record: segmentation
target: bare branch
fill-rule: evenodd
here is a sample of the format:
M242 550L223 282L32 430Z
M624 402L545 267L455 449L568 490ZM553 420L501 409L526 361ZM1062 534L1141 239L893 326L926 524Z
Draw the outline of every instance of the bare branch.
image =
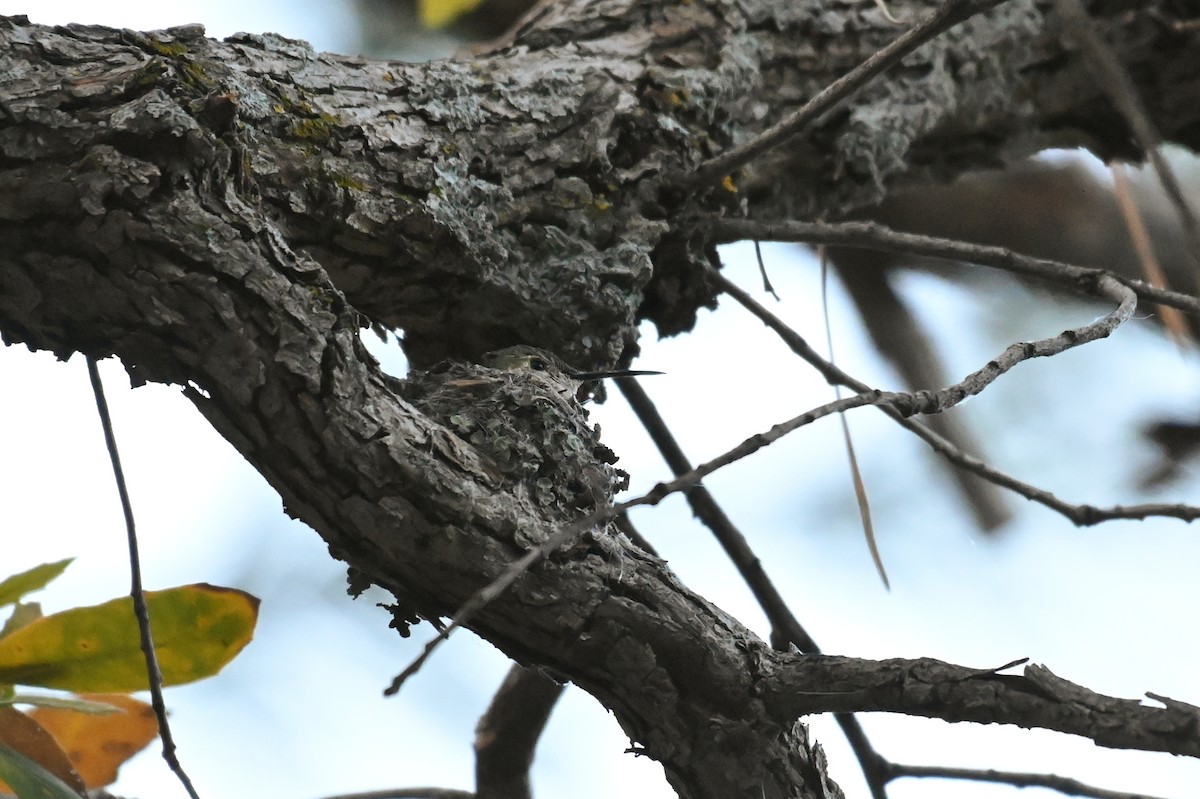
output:
M962 21L1000 4L1007 0L945 0L940 8L926 20L910 29L814 96L802 107L751 140L701 164L683 182L693 187L715 182L772 148L782 145L824 114L852 97L855 93L918 47Z
M802 653L819 654L821 650L791 611L743 534L731 521L704 485L698 485L685 492L685 497L694 514L710 529L753 594L772 626L771 643L779 651L789 651L793 645ZM617 385L674 474L682 475L691 471L693 466L640 383L635 380L618 380ZM853 715L838 713L835 717L858 761L874 799L886 799L886 762L873 747L861 725Z
M437 647L457 628L465 625L482 609L497 598L530 568L592 527L611 519L620 512L639 505L655 505L671 494L690 489L710 474L754 453L796 430L826 416L866 405L888 406L903 416L939 413L982 391L996 379L1023 361L1037 357L1049 357L1086 343L1105 337L1131 317L1136 306L1136 295L1112 277L1101 273L1093 288L1094 292L1118 302L1117 309L1087 325L1065 331L1054 337L1011 345L984 366L957 383L937 391L889 392L870 390L820 406L753 436L727 452L670 481L661 483L642 496L594 511L577 522L561 527L507 568L501 575L475 594L457 610L451 623L425 645L421 654L395 678L385 693L389 695L396 693L406 679L416 673Z
M948 767L944 766L924 766L900 764L892 764L890 774L891 778L912 777L930 777L956 779L1012 785L1016 787L1043 787L1052 789L1066 795L1088 797L1095 799L1157 799L1141 792L1135 793L1109 790L1085 784L1077 780L1057 775Z
M476 728L475 748L476 758L476 799L527 799L532 795L529 783L529 771L533 763L536 746L551 712L565 687L536 669L513 664Z
M1136 308L1136 296L1133 291L1109 276L1101 276L1094 285L1093 292L1118 302L1118 307L1113 311L1086 325L1065 330L1056 336L1031 342L1020 342L1011 345L995 358L954 385L935 391L921 390L891 400L890 404L902 413L937 413L949 409L965 399L979 393L996 379L1022 362L1037 357L1049 357L1086 343L1107 337L1118 327L1131 318Z
M786 651L790 644L804 653L820 653L819 647L791 612L744 535L732 522L704 485L696 485L683 493L695 516L710 529L750 589L772 625L772 640L776 647ZM688 474L694 467L682 449L645 391L636 380L620 380L617 385L676 477Z
M1088 526L1116 519L1143 519L1154 516L1176 518L1189 522L1200 518L1200 507L1178 504L1151 503L1126 506L1099 507L1088 504L1074 504L1063 501L1051 493L1019 480L992 467L983 461L963 451L953 443L917 420L906 418L895 409L886 405L879 405L881 410L903 427L921 438L933 449L952 463L978 475L982 478L1060 513L1077 525ZM728 294L772 329L794 352L820 372L829 382L843 385L861 393L871 391L871 387L822 358L802 337L725 276L715 272L712 279Z
M1087 268L1019 254L1005 248L895 231L873 222L819 223L791 222L767 223L751 220L722 218L703 221L704 229L713 242L722 243L751 239L837 245L902 253L982 265L1032 277L1062 286L1078 294L1097 296L1095 286L1099 277L1106 276L1130 288L1138 297L1200 315L1200 301L1197 297L1159 288L1145 281L1126 278L1101 269Z
M176 776L190 799L200 799L178 756L163 697L163 680L151 627L151 621L143 587L141 560L133 510L120 458L111 417L96 359L89 356L87 360L88 373L116 484L119 501L122 508L126 531L131 583L130 595L139 635L139 644L144 657L147 681L162 747L162 756L169 768Z
M1152 707L1133 700L1104 696L1061 678L1038 664L1027 665L1020 676L999 674L1000 669L970 669L929 658L887 660L875 662L828 656L814 656L766 662L759 682L764 700L778 713L794 713L886 711L939 718L944 720L994 723L1020 719L1021 726L1043 728L1087 737L1100 746L1167 752L1200 758L1200 712L1188 706Z
M903 377L908 389L943 386L949 381L942 373L934 346L911 309L891 284L889 270L872 266L851 266L855 259L887 258L886 254L845 248L826 248L832 258L842 284L856 308L861 322L875 347ZM993 534L1012 518L1009 499L998 487L966 469L949 469L955 487L969 508L980 532ZM943 414L925 418L921 422L965 452L973 452L982 457L986 451L961 415Z

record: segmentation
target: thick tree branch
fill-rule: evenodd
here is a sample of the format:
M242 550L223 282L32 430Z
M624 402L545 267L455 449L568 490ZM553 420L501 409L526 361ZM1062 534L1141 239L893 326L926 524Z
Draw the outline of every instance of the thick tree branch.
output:
M28 165L55 152L59 171L38 174L39 188L7 174L6 196L21 198L18 219L48 211L47 186L61 186L73 169L93 188L92 211L116 200L131 204L155 189L200 184L228 202L261 202L290 246L317 259L354 306L376 323L404 328L409 354L418 366L519 341L550 345L586 365L612 361L629 343L642 289L649 293L640 309L668 332L688 326L696 308L713 300L702 281L703 247L668 235L664 220L722 204L723 196L691 197L668 191L667 178L760 133L896 37L895 27L870 5L833 18L818 0L759 5L751 19L730 8L628 1L624 4L558 3L509 50L479 60L406 65L316 54L301 43L270 36L241 36L223 43L204 39L195 26L147 35L91 27L41 28L14 18L4 26L6 157ZM837 217L880 198L889 182L927 180L1045 142L1089 141L1104 155L1135 155L1086 66L1064 51L1038 2L1014 0L958 26L908 57L894 74L791 144L760 159L739 184L757 214ZM1174 28L1158 8L1097 20L1122 59L1139 77L1148 112L1167 138L1192 145L1200 110L1177 93L1195 79L1198 33ZM105 148L140 162L176 158L175 169L152 176L125 173ZM892 2L895 12L910 18L927 5Z
M713 182L767 152L779 148L825 114L846 103L856 92L925 43L959 23L1005 0L944 0L938 9L883 48L872 54L862 63L825 87L804 105L751 140L728 150L700 165L688 178L688 183L701 184Z
M1158 708L1133 700L1100 695L1055 675L1042 665L1028 665L1020 676L999 674L1000 669L970 669L927 658L873 662L868 666L854 659L817 656L766 666L757 687L768 707L785 714L838 711L849 712L876 710L929 716L922 708L937 708L936 717L947 720L995 723L1003 717L1021 717L1023 726L1040 727L1085 735L1101 746L1166 751L1200 757L1200 712L1195 707L1166 705ZM809 691L811 685L822 685L820 691Z
M397 625L451 613L561 527L513 498L473 447L404 402L357 340L364 321L401 328L416 364L522 341L554 347L582 367L615 361L633 342L639 312L668 332L687 328L697 308L712 300L707 241L670 224L719 211L729 196L675 192L666 180L759 133L895 36L872 5L833 14L820 2L658 4L562 2L522 33L512 48L486 58L414 66L318 55L302 44L267 35L207 41L194 26L146 35L93 27L45 28L14 17L0 22L0 332L5 340L58 354L119 355L135 381L177 383L205 417L279 491L289 512L317 529L336 555L397 596ZM560 673L599 698L684 797L836 796L821 753L795 718L810 711L874 709L1048 726L1109 743L1189 753L1188 711L1101 702L1104 712L1084 713L1093 700L1033 675L1011 688L1000 678L925 661L875 663L777 654L733 619L681 585L661 562L621 539L601 533L583 537L526 573L473 618L472 628L513 657ZM1103 151L1130 149L1106 124L1080 67L1043 28L1042 3L1014 0L928 44L900 65L905 69L746 174L740 188L755 213L836 216L879 198L887 182L958 169L1065 130L1086 135ZM1171 82L1195 69L1194 32L1173 30L1153 14L1104 21L1125 63L1168 64ZM1195 134L1198 111L1159 70L1145 69L1147 107L1165 135ZM918 413L955 398L871 395L821 412L887 400ZM1006 700L985 718L978 691Z
M0 317L6 334L49 349L83 345L97 354L117 353L137 379L187 382L187 395L218 431L234 444L280 493L289 512L320 531L334 553L398 597L402 619L450 613L481 586L500 576L526 545L550 534L547 520L511 500L470 446L403 403L358 342L357 314L315 266L270 235L239 236L257 220L249 207L234 226L185 193L152 204L140 212L154 221L165 215L189 220L196 235L176 243L154 238L119 211L108 214L109 226L81 226L71 245L93 249L93 263L68 257L8 259L0 271ZM542 664L578 683L612 709L632 738L662 761L672 782L683 796L758 796L760 785L817 796L825 783L823 759L800 725L768 719L751 699L747 649L767 648L731 618L681 586L661 563L618 539L600 536L526 574L474 619L473 628L519 661ZM229 258L202 257L216 241ZM755 774L754 792L747 792L746 773Z
M529 783L529 774L538 740L564 687L538 671L513 665L477 726L474 746L476 754L476 799L529 799L532 795Z

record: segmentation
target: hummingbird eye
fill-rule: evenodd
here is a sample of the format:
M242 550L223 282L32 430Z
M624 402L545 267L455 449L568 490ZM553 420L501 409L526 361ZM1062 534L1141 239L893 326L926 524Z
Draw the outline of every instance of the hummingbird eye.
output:
M546 371L548 367L547 361L539 357L530 357L529 364L530 368L536 371Z

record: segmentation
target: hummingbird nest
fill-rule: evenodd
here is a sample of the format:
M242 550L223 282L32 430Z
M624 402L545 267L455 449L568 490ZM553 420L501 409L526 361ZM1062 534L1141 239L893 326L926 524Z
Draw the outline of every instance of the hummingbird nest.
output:
M497 369L475 364L446 362L426 372L413 372L404 382L401 393L405 400L473 446L502 486L510 487L515 500L535 504L541 515L550 520L568 520L612 503L613 495L628 486L628 474L612 465L618 460L614 452L599 442L599 426L588 423L588 412L575 397L576 384L560 373L549 374L527 370Z

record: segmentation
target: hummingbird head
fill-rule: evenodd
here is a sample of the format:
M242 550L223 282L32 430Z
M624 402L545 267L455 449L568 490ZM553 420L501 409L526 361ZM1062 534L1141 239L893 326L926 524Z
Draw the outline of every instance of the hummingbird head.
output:
M487 353L481 357L481 364L494 369L506 371L521 371L538 372L550 375L560 375L564 377L571 371L563 361L549 352L529 346L518 345Z

